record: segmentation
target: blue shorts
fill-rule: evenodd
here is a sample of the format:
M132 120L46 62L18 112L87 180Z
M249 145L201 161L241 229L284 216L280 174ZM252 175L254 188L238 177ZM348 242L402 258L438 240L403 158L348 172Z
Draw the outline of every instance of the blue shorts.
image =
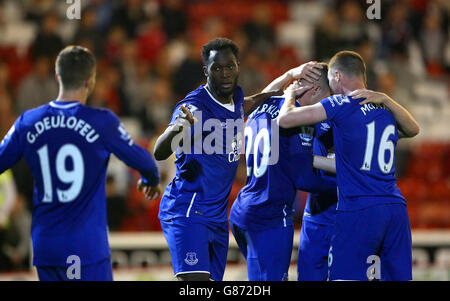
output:
M298 261L297 265L298 281L326 281L328 277L328 255L333 227L332 225L325 225L303 220L301 230L298 253Z
M329 280L366 280L404 281L412 280L412 246L411 233L407 209L404 204L383 204L356 211L338 211L329 254Z
M277 281L288 280L288 272L291 259L293 244L293 238L294 230L292 225L276 229L253 231L249 230L245 230L231 223L231 229L238 245L247 262L248 276L248 281Z
M110 259L110 257L97 263L88 265L83 265L79 266L79 272L76 267L68 265L67 267L43 266L36 266L37 271L38 275L40 281L113 281L112 266Z
M195 273L209 273L212 280L219 281L223 279L227 258L229 238L228 222L221 223L197 221L190 218L179 217L168 221L161 221L162 230L169 247L173 267L175 276L180 274Z

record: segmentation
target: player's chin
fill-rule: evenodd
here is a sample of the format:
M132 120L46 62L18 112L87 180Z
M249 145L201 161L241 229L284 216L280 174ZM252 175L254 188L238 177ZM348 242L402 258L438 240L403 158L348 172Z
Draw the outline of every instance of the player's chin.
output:
M222 86L219 88L220 94L222 94L224 96L231 96L233 94L236 87L236 85L232 85L228 86Z

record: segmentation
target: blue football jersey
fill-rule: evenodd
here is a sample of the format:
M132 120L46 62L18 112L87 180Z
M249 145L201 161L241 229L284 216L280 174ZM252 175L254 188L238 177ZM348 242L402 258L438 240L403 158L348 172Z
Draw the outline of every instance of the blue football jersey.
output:
M243 107L244 94L241 88L237 87L233 96L233 104L229 106L223 105L211 95L205 86L202 85L195 90L188 94L176 107L169 125L173 124L181 111L180 106L184 106L199 120L192 125L187 133L189 136L183 139L183 145L179 146L176 152L176 176L167 187L160 203L159 218L164 221L177 217L186 217L201 220L219 222L227 222L228 200L239 162L243 136L244 116Z
M394 203L400 203L407 204L396 184L394 161L395 149L398 139L397 127L393 116L383 105L367 104L359 106L360 99L356 99L343 95L334 95L320 101L326 112L327 118L333 128L338 189L338 210L356 210L379 204Z
M284 101L284 97L272 97L265 103L257 108L248 118L245 129L245 147L247 167L247 179L246 184L240 192L232 207L229 218L231 222L244 229L268 229L280 226L292 225L293 204L297 189L308 191L336 191L336 179L325 179L313 173L312 160L312 147L314 130L314 126L304 126L292 129L279 128L276 122L278 115Z
M156 185L159 181L159 175L155 162L148 152L134 143L117 117L109 110L91 108L78 102L63 102L53 101L48 104L25 112L19 118L0 144L0 172L4 172L23 156L31 169L34 180L34 188L32 222L33 264L39 266L66 266L66 259L72 255L78 256L82 265L92 264L109 257L110 253L108 244L105 188L106 172L110 154L113 153L128 165L140 171L143 181L151 185Z
M335 221L337 198L337 190L330 193L319 193L313 192L308 194L304 212L303 219L317 223L327 225L333 225ZM327 157L330 149L333 147L333 133L332 128L329 122L325 121L315 125L315 136L313 144L313 154L320 156ZM330 176L324 170L315 170L323 176Z

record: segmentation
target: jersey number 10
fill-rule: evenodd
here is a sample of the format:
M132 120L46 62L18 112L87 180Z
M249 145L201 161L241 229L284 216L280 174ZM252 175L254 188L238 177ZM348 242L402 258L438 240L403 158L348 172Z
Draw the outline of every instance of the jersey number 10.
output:
M394 143L389 139L390 135L395 134L395 126L391 124L386 126L381 136L378 152L378 164L381 171L386 174L390 173L393 165L394 159ZM367 129L367 139L364 160L360 170L370 171L375 139L375 121L374 121L366 125ZM389 153L389 160L387 163L385 160L385 154L387 150Z
M84 176L84 160L79 148L72 144L65 144L58 150L56 157L56 174L59 180L64 183L70 184L70 187L64 190L56 188L56 191L59 201L63 203L67 203L72 201L77 198L82 188ZM53 189L48 150L48 145L44 145L36 152L38 153L41 167L44 190L44 194L42 202L49 203L53 201ZM73 164L72 170L68 170L66 167L66 159L70 157Z

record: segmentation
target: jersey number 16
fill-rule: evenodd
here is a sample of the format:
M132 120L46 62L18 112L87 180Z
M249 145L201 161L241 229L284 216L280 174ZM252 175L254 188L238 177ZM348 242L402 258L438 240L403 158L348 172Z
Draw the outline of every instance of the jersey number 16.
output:
M378 164L379 168L382 172L386 174L390 173L393 165L394 159L394 143L389 139L390 135L395 134L395 125L390 124L385 127L382 133L380 140L378 151ZM373 154L375 138L375 121L374 121L366 125L367 129L367 139L365 151L364 160L360 170L370 171ZM390 152L389 153L389 160L387 163L385 160L386 151Z

